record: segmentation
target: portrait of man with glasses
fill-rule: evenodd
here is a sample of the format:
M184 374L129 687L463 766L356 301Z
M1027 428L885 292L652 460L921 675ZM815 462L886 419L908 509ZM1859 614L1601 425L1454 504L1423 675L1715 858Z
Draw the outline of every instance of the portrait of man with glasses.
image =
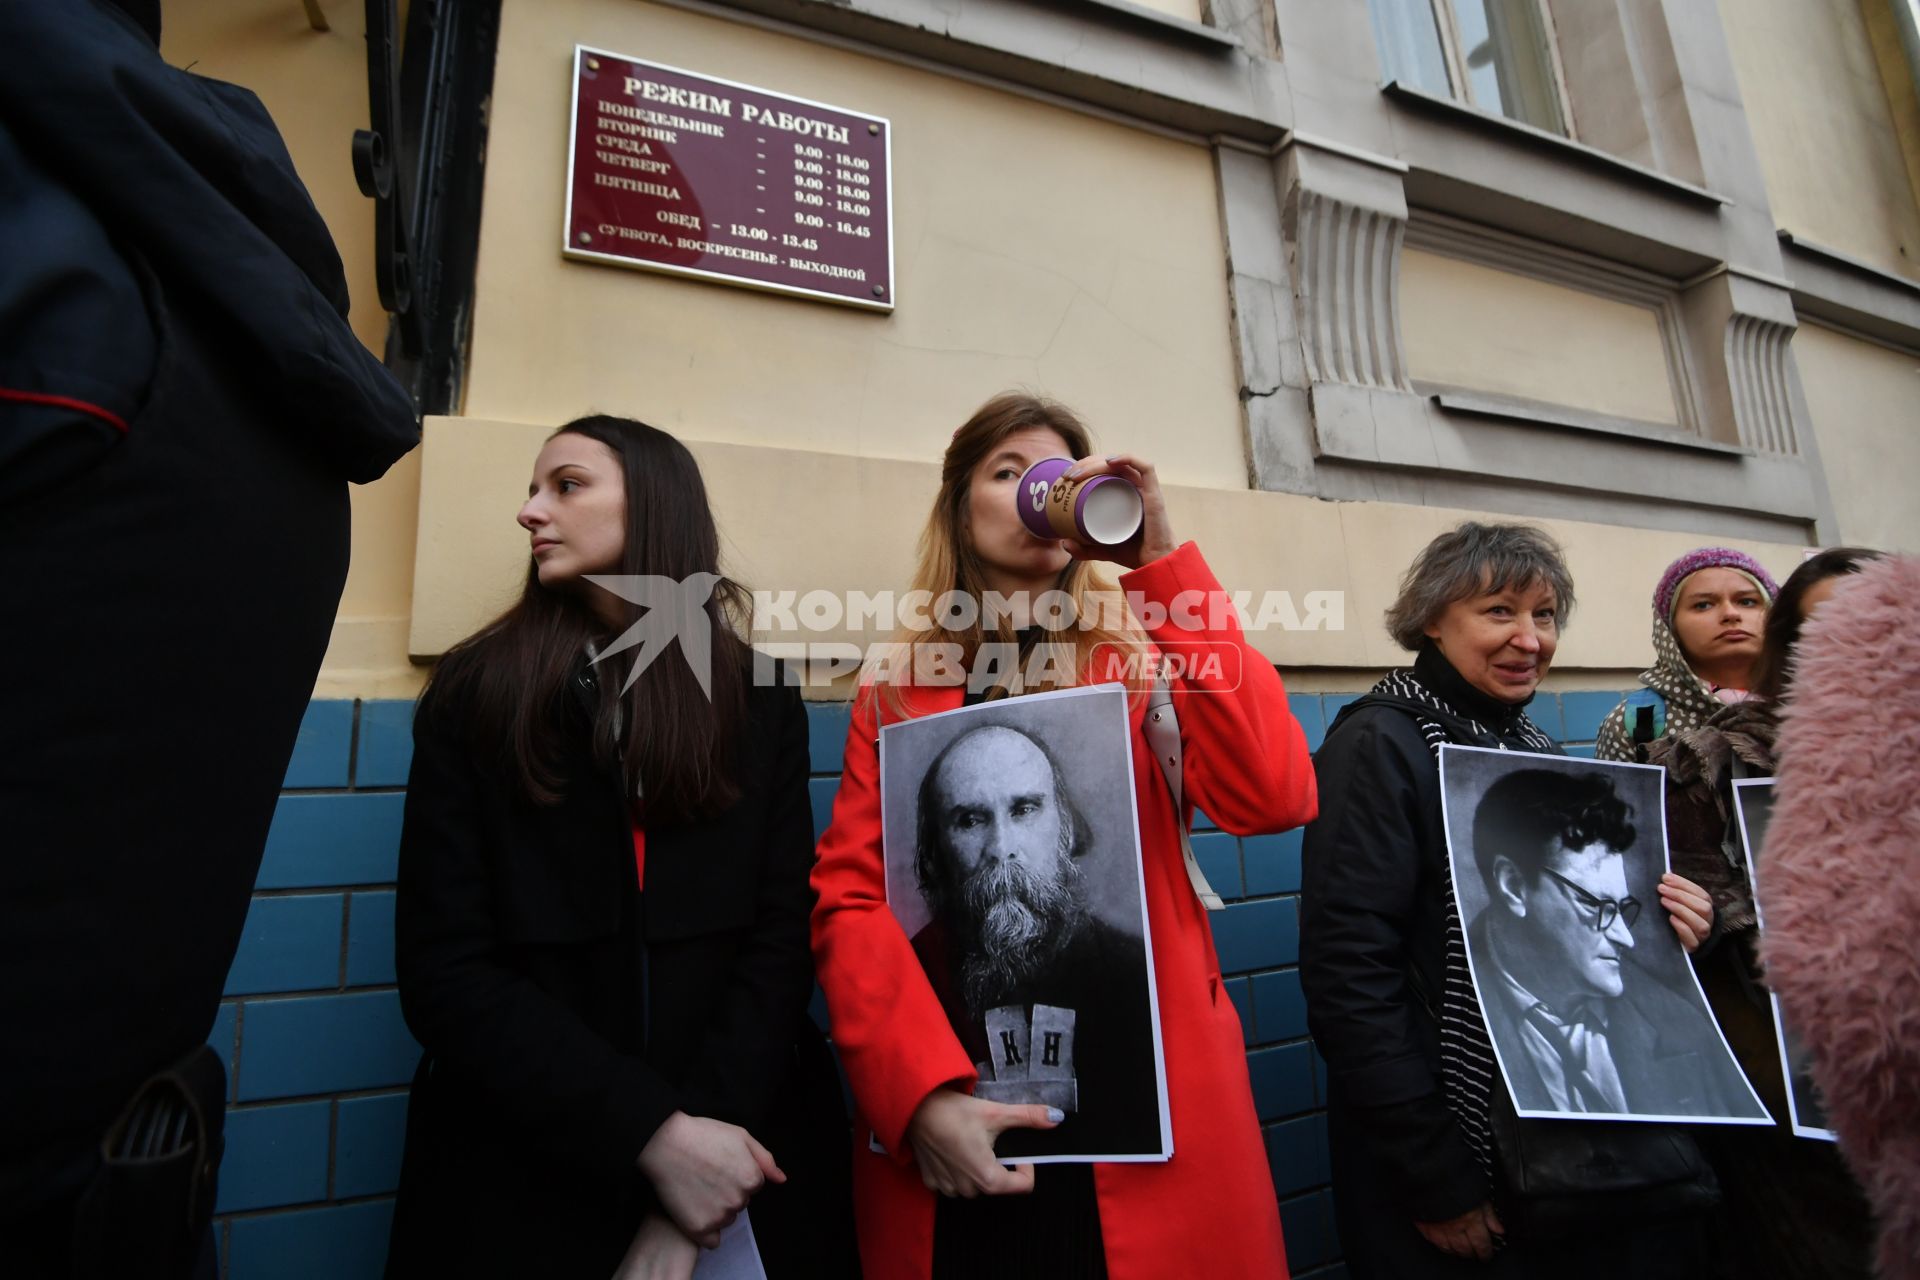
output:
M1759 1120L1767 1115L1733 1060L1658 899L1657 882L1666 866L1659 770L1554 757L1448 748L1441 764L1447 799L1449 848L1471 969L1490 1039L1521 1116Z

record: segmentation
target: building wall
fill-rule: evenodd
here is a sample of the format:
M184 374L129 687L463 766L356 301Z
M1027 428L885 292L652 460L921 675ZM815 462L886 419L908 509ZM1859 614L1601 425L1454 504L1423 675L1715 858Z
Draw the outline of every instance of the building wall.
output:
M1721 0L1720 9L1766 181L1768 199L1780 227L1894 273L1920 280L1920 213L1861 0Z
M1809 405L1819 426L1822 454L1835 505L1842 542L1920 553L1920 510L1912 492L1920 479L1920 353L1897 350L1814 324L1802 325L1794 343Z

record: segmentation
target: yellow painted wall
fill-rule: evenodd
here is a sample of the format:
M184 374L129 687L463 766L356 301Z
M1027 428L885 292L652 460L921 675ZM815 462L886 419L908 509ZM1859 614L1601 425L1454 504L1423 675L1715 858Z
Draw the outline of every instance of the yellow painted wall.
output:
M1180 448L1158 450L1177 482L1242 488L1247 472L1215 182L1208 151L913 68L637 0L509 0L504 9L495 104L488 164L473 342L473 372L464 408L470 416L556 423L591 409L634 415L697 439L917 460L935 456L973 408L1004 387L1040 388L1083 411L1113 450L1178 439ZM897 309L889 316L561 258L571 53L575 41L892 119Z
M1920 213L1859 0L1720 0L1719 7L1777 226L1888 271L1920 279Z
M1279 664L1346 671L1324 682L1336 688L1354 688L1360 671L1402 664L1407 656L1388 639L1381 620L1406 565L1434 535L1477 513L1385 503L1332 503L1286 494L1176 486L1167 494L1176 536L1196 540L1228 590L1285 591L1304 615L1316 590L1342 593L1341 629L1287 630L1279 625L1253 635L1254 646ZM933 462L867 458L689 439L699 458L721 529L727 570L750 587L773 591L904 591L912 565L913 544L938 483ZM510 602L526 574L528 535L513 523L545 425L439 418L428 420L422 498L423 522L412 645L417 655L430 656L470 633ZM1565 544L1582 604L1557 661L1564 669L1607 669L1614 688L1620 672L1650 660L1645 600L1667 562L1712 538L1565 521L1539 521ZM1800 547L1743 544L1781 576L1799 562ZM866 643L885 638L842 627L830 631L776 638Z
M313 31L298 0L167 0L164 10L162 55L172 64L247 87L260 97L283 135L297 169L332 232L347 272L354 330L374 352L383 350L388 317L379 304L373 269L374 204L359 193L351 171L351 133L369 123L363 5L345 0L324 0L330 31ZM410 603L419 475L417 451L373 485L353 487L352 563L317 693L325 695L404 696L416 689L423 676L405 661L405 634Z
M1802 324L1792 343L1843 542L1920 553L1920 509L1913 496L1920 479L1920 358L1811 324Z
M1401 272L1402 323L1410 373L1417 380L1506 394L1662 424L1678 424L1658 320L1651 310L1434 253L1406 249Z

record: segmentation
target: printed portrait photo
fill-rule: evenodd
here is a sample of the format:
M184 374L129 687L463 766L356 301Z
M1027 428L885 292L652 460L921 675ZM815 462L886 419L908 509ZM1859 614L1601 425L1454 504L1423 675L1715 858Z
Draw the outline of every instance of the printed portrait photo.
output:
M1828 1126L1826 1107L1808 1071L1805 1051L1786 1018L1778 996L1768 993L1787 1093L1792 1130L1798 1136L1836 1142L1838 1137ZM1775 795L1773 779L1737 779L1733 783L1737 816L1750 884L1757 886L1764 865L1762 856L1766 831ZM1765 933L1764 915L1760 910L1756 892L1756 915L1760 932Z
M1768 1124L1772 1121L1726 1045L1656 889L1668 865L1660 768L1446 745L1441 748L1441 779L1450 868L1475 987L1497 1059L1519 1116Z
M888 899L980 1076L975 1095L997 1101L1056 1106L1067 1119L1052 1131L1011 1130L1001 1137L997 1154L1026 1161L1161 1160L1172 1150L1143 886L1126 692L1118 685L1080 688L993 702L885 726L879 742Z

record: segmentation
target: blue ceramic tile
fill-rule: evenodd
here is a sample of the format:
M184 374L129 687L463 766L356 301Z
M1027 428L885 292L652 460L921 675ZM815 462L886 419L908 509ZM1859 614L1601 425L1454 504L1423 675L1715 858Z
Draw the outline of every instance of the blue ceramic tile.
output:
M399 794L343 794L284 796L278 801L255 888L269 889L391 883L395 878L404 797Z
M1196 833L1206 831L1218 830L1217 824L1200 809L1196 808L1191 812L1190 831Z
M379 1280L384 1271L393 1210L392 1200L379 1201L238 1219L231 1223L227 1280Z
M326 1199L326 1190L332 1102L323 1100L296 1104L228 1110L225 1122L225 1154L221 1166L215 1212L223 1213L320 1201Z
M234 1066L238 1032L239 1009L237 1003L225 1002L220 1005L206 1041L219 1056L225 1068L227 1076L226 1096L231 1099L234 1092Z
M1317 750L1324 740L1326 722L1320 696L1311 694L1289 694L1288 699L1289 709L1302 726L1309 752Z
M312 700L303 716L283 786L290 788L347 787L352 733L353 704L351 700Z
M1191 844L1202 872L1216 893L1230 899L1243 896L1243 889L1238 841L1234 837L1216 831L1197 833L1191 836Z
M1248 1069L1258 1114L1263 1121L1298 1115L1313 1109L1315 1102L1310 1049L1305 1043L1268 1048L1254 1049L1247 1054Z
M1235 1006L1243 1031L1243 1044L1251 1045L1254 1024L1251 994L1247 978L1234 978L1223 981L1223 987Z
M351 895L347 924L346 982L349 987L390 984L396 981L394 954L394 929L395 895L392 890L359 891Z
M360 788L405 786L408 780L412 751L412 727L415 704L411 699L371 700L361 703L357 749L354 762L353 785Z
M1281 1202L1280 1210L1290 1270L1298 1271L1329 1260L1338 1254L1330 1219L1330 1209L1323 1191Z
M1328 1144L1325 1116L1317 1114L1273 1125L1265 1130L1266 1146L1276 1192L1281 1197L1324 1186L1330 1179Z
M1592 743L1567 745L1564 749L1567 755L1574 757L1590 759L1596 758L1596 746Z
M810 702L806 704L809 732L810 771L816 773L837 775L842 770L846 738L851 724L852 702Z
M1559 696L1564 718L1564 742L1590 742L1595 739L1601 723L1621 700L1624 694L1608 691L1567 692Z
M319 1094L408 1084L421 1052L404 1025L397 991L379 991L247 1002L244 1010L238 1097L243 1101Z
M404 1148L408 1094L399 1093L347 1099L339 1101L332 1196L341 1199L388 1193L397 1187Z
M332 988L338 986L343 897L340 893L255 897L250 906L239 947L225 983L225 993L231 995Z
M1298 925L1295 899L1274 898L1231 904L1209 915L1222 972L1232 974L1293 964L1298 961Z
M1244 838L1242 843L1246 888L1249 897L1286 893L1297 893L1301 887L1301 854L1303 829L1297 828L1282 833Z
M1525 709L1528 716L1541 729L1557 742L1565 741L1566 736L1562 704L1559 694L1539 692Z
M816 846L830 823L834 800L840 780L836 777L810 779L808 786Z
M1262 1044L1301 1038L1308 1034L1305 1002L1298 969L1286 969L1281 971L1256 974L1251 981L1252 1002L1255 1012L1256 1040Z

